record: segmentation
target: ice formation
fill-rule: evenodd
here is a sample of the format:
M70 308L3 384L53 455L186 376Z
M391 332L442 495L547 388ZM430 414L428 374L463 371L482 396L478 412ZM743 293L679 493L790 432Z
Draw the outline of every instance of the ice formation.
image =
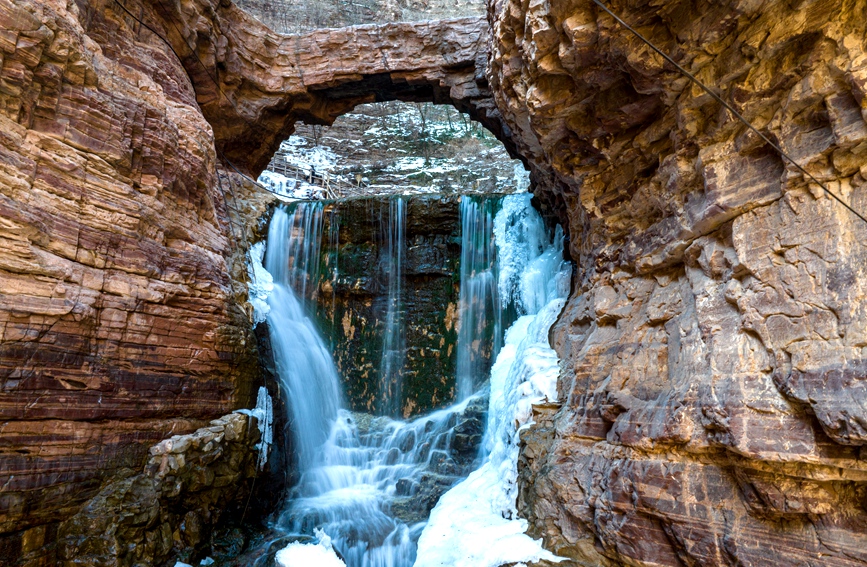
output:
M276 563L283 567L346 567L345 563L339 559L330 545L324 545L323 542L315 543L303 543L295 542L280 550L276 555Z
M248 286L248 293L249 301L253 307L253 325L266 321L270 310L268 302L268 297L274 288L273 278L263 266L263 260L266 248L266 242L259 242L250 247L249 254L249 259L247 267L249 281Z
M273 405L271 397L265 387L260 387L258 391L256 407L252 410L242 409L235 412L254 417L257 419L257 424L260 435L260 442L255 446L259 453L257 464L259 470L262 470L268 459L269 450L273 441Z
M491 390L485 445L488 455L482 467L444 494L434 509L419 541L415 567L497 567L506 563L559 559L526 534L527 522L518 518L516 509L519 430L530 422L532 404L555 398L559 367L557 355L548 344L548 331L565 304L571 268L563 259L563 234L559 231L551 243L537 213L529 207L529 195L508 196L494 222L500 260L501 292L520 304L524 314L507 331L505 341L491 372Z

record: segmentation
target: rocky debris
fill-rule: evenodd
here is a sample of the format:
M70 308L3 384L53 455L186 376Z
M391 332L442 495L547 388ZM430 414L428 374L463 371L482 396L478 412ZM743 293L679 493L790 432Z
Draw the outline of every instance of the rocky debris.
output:
M864 565L867 560L864 375L867 320L863 283L867 274L867 226L828 197L747 128L591 2L552 3L497 0L490 7L495 39L488 79L520 151L532 162L549 166L536 187L537 199L568 226L577 269L572 296L551 336L563 364L558 393L563 407L543 411L523 438L520 510L551 549L581 565ZM661 3L608 1L613 10L712 88L858 211L867 212L867 73L864 2L735 2L689 2Z
M4 565L112 565L116 566L159 565L178 559L188 561L210 546L212 529L242 508L250 487L249 483L256 473L258 431L253 418L231 413L190 434L173 436L149 448L149 458L142 472L128 471L125 475L102 486L97 494L83 505L79 512L58 525L56 545L34 536L36 528L18 549L6 549Z

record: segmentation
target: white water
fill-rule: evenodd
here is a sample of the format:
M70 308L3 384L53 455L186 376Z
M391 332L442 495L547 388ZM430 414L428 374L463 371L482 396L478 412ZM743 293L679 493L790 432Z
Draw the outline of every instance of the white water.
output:
M290 215L282 207L276 210L270 224L265 268L273 278L273 289L268 298L269 312L267 316L275 362L284 398L291 411L291 425L299 470L303 472L314 466L320 448L327 439L337 416L341 398L337 373L329 352L293 290L298 290L303 298L308 285L311 261L319 262L318 239L305 239L304 235L321 234L322 204L299 203Z
M299 203L291 213L279 208L271 219L266 266L274 281L269 303L268 319L277 368L291 412L291 426L299 459L300 482L292 489L289 503L277 523L290 534L313 534L318 528L327 534L349 567L410 567L415 560L416 543L428 509L421 504L425 495L437 495L436 483L450 484L467 472L466 458L453 454L455 427L473 399L410 422L353 414L341 408L338 378L333 362L301 302L296 297L290 284L299 292L312 297L318 263L318 247L322 237L322 206L314 203ZM295 547L283 557L324 552ZM404 240L402 234L394 234L394 243Z
M486 347L491 349L490 356L495 356L501 345L501 317L502 309L499 298L497 280L497 252L494 240L494 209L499 199L493 198L464 196L461 200L461 220L462 224L460 289L459 310L460 324L457 341L457 366L456 371L457 399L462 400L472 395L487 377L492 360L484 352Z
M403 397L403 376L406 347L402 303L403 260L405 245L406 205L404 198L398 197L389 200L389 213L385 223L381 223L382 242L386 260L385 270L388 274L388 301L385 325L382 357L380 367L380 413L394 417L399 416Z
M483 465L442 497L432 512L429 521L420 538L415 567L497 567L503 564L559 559L525 534L527 522L517 517L516 503L519 430L530 422L532 403L556 399L556 384L559 370L558 357L548 343L548 332L563 306L568 293L571 268L563 259L563 235L561 230L550 241L539 216L529 205L530 195L513 195L505 198L495 223L500 263L500 289L519 306L523 315L507 331L504 346L498 356L491 373L491 390L485 439L486 458Z

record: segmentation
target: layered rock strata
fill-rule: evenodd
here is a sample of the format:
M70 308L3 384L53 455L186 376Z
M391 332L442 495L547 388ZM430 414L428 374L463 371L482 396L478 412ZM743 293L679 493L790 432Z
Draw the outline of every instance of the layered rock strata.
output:
M536 194L568 225L577 269L573 293L551 337L562 361L558 403L538 410L537 423L524 437L520 508L547 545L577 565L864 565L867 560L867 486L865 385L867 225L838 204L706 94L590 1L524 3L498 0L491 5L494 44L489 78L499 106L526 158L554 168ZM611 8L720 95L853 208L867 213L867 5L863 2L614 2Z
M200 112L187 74L170 50L110 2L69 3L52 1L4 0L0 2L0 498L0 557L16 559L15 551L35 543L51 547L61 522L102 489L104 482L141 468L150 445L172 434L190 432L233 409L247 405L258 372L253 341L241 291L228 277L236 243L229 239L226 204L219 189L212 130Z
M125 4L147 27L111 2L4 1L0 2L0 209L2 473L0 552L56 540L59 521L71 517L111 474L141 465L148 445L176 431L190 431L247 400L256 365L248 321L227 276L232 253L216 165L218 151L247 173L258 173L297 119L325 123L360 102L392 99L446 101L478 118L533 167L539 203L566 225L577 267L574 293L551 337L563 363L558 402L538 409L537 425L525 434L520 507L549 546L579 565L862 565L867 561L865 359L867 316L864 305L867 229L705 94L589 1L490 3L490 29L479 19L320 31L293 37L275 35L228 3L209 0ZM854 208L867 212L867 45L864 1L611 3L613 9L712 88Z
M121 566L170 564L177 559L189 562L210 550L212 530L226 516L247 513L244 496L249 495L256 472L257 448L260 436L255 419L239 414L229 414L190 434L174 436L150 447L148 460L143 471L109 483L75 515L61 524L58 531L57 565L114 565ZM21 550L23 562L32 562L33 556L49 550L42 548Z

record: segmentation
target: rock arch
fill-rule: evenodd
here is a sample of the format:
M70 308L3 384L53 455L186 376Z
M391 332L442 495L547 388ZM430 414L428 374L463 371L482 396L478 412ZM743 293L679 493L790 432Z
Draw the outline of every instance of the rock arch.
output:
M163 18L169 41L179 54L190 77L204 115L213 127L217 150L235 166L254 176L264 169L279 144L293 132L296 121L327 125L359 104L394 100L450 103L487 127L506 147L512 156L517 156L510 132L496 107L486 77L491 32L485 18L474 17L445 20L316 30L302 35L278 35L229 2L216 5L201 0L181 9L179 4L160 2L157 13Z

